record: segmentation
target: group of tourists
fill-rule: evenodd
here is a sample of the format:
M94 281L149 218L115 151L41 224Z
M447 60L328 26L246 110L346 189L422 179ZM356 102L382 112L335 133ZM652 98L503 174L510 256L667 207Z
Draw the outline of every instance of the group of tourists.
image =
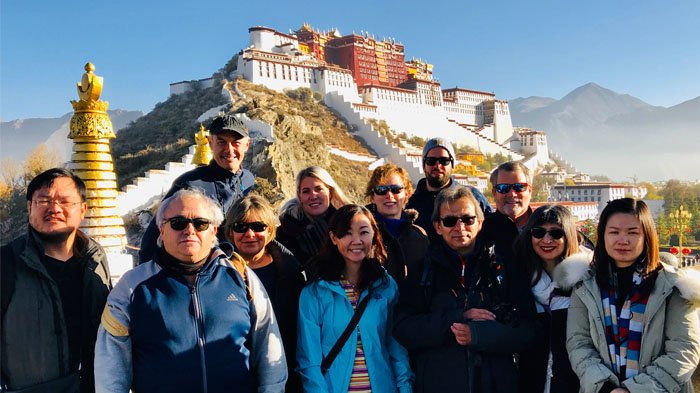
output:
M176 179L142 238L139 265L123 275L113 289L106 257L100 246L77 229L87 210L85 182L66 169L52 168L33 179L27 188L28 233L1 248L2 311L0 391L14 392L369 392L382 393L547 392L693 392L690 379L700 359L700 329L696 307L700 306L700 277L660 262L658 240L651 213L643 201L627 198L610 201L600 216L596 246L586 241L569 210L556 204L531 209L532 177L528 168L517 162L505 162L491 173L494 208L477 188L459 185L452 176L456 157L452 145L441 137L428 140L422 155L424 175L414 188L406 170L390 163L374 169L365 190L367 206L352 203L327 171L314 165L301 171L296 178L296 197L284 204L277 218L268 200L250 193L255 177L240 166L250 142L247 129L235 116L223 115L212 121L210 140L214 160Z

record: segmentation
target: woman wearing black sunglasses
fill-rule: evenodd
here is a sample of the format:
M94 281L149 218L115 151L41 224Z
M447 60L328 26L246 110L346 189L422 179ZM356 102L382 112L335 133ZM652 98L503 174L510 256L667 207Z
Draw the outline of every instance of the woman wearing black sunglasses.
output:
M288 369L288 378L285 392L302 392L300 376L295 372L296 364L296 335L297 313L300 294L305 284L305 280L300 263L290 251L274 239L276 230L274 224L274 212L268 201L256 195L249 195L235 203L227 213L225 233L226 239L234 245L236 251L260 279L268 294L278 321L286 356Z
M586 249L579 247L577 232L573 216L566 207L558 205L544 205L533 212L524 228L516 239L514 247L516 261L523 266L530 283L535 299L539 319L544 328L540 340L529 349L520 353L520 391L541 392L578 392L579 380L572 370L565 347L567 311L570 303L570 291L563 292L553 277L555 268L563 259Z
M406 204L413 191L409 175L405 170L391 163L375 168L367 185L365 195L372 203L366 207L372 212L380 231L382 242L387 253L385 268L398 284L407 276L408 271L412 271L423 258L427 250L429 243L427 235L422 228L414 224L419 212L413 209L405 209Z

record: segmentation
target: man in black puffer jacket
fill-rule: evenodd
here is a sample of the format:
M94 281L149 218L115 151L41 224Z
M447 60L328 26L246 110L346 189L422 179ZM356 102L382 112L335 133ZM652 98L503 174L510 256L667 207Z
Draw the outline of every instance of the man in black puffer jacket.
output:
M536 337L535 310L531 292L509 259L504 259L494 253L493 248L485 245L478 235L484 219L478 203L467 187L459 186L441 191L436 200L437 209L432 218L436 232L442 239L432 244L421 267L408 277L400 289L400 297L395 314L394 337L409 350L416 377L414 391L418 393L517 392L517 368L513 355L529 345Z

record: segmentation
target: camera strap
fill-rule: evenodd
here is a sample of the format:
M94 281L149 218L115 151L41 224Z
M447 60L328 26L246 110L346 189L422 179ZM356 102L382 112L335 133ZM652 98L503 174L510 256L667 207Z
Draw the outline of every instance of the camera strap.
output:
M343 332L337 341L323 360L321 366L322 373L325 375L347 340L357 325L369 302L369 300L372 294L368 293L362 301L357 306L352 318Z

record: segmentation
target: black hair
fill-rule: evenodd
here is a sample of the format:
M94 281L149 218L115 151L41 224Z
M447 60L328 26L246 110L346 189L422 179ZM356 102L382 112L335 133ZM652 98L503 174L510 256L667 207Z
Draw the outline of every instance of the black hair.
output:
M318 255L309 262L312 280L322 279L328 281L336 281L340 279L345 267L344 259L329 237L331 232L337 237L341 237L349 231L352 218L358 215L363 215L368 218L373 232L372 246L368 257L363 260L360 269L360 277L357 287L361 291L376 282L380 286L386 284L386 275L383 266L386 260L386 254L376 222L368 209L359 205L350 204L340 208L331 217L324 240Z
M597 230L598 240L594 252L592 265L594 269L598 286L603 289L609 288L611 267L616 263L608 253L605 246L605 233L608 221L613 214L630 214L639 220L644 241L644 248L636 263L641 264L643 281L641 286L644 291L651 290L655 281L657 273L662 267L659 256L659 244L653 217L650 210L644 201L631 198L623 198L608 202L600 217Z
M68 169L62 168L52 168L41 173L32 179L27 188L26 199L31 202L34 193L38 190L45 187L51 187L56 178L66 177L72 179L79 194L82 202L86 202L87 198L87 189L85 184L82 179Z
M564 239L564 251L559 257L559 262L570 255L577 252L579 243L574 218L570 212L566 207L559 205L543 205L534 211L517 237L513 245L515 260L522 264L525 270L527 279L531 281L531 285L536 284L541 277L544 266L544 262L534 250L532 244L532 237L531 233L532 229L548 223L560 225L565 234Z

